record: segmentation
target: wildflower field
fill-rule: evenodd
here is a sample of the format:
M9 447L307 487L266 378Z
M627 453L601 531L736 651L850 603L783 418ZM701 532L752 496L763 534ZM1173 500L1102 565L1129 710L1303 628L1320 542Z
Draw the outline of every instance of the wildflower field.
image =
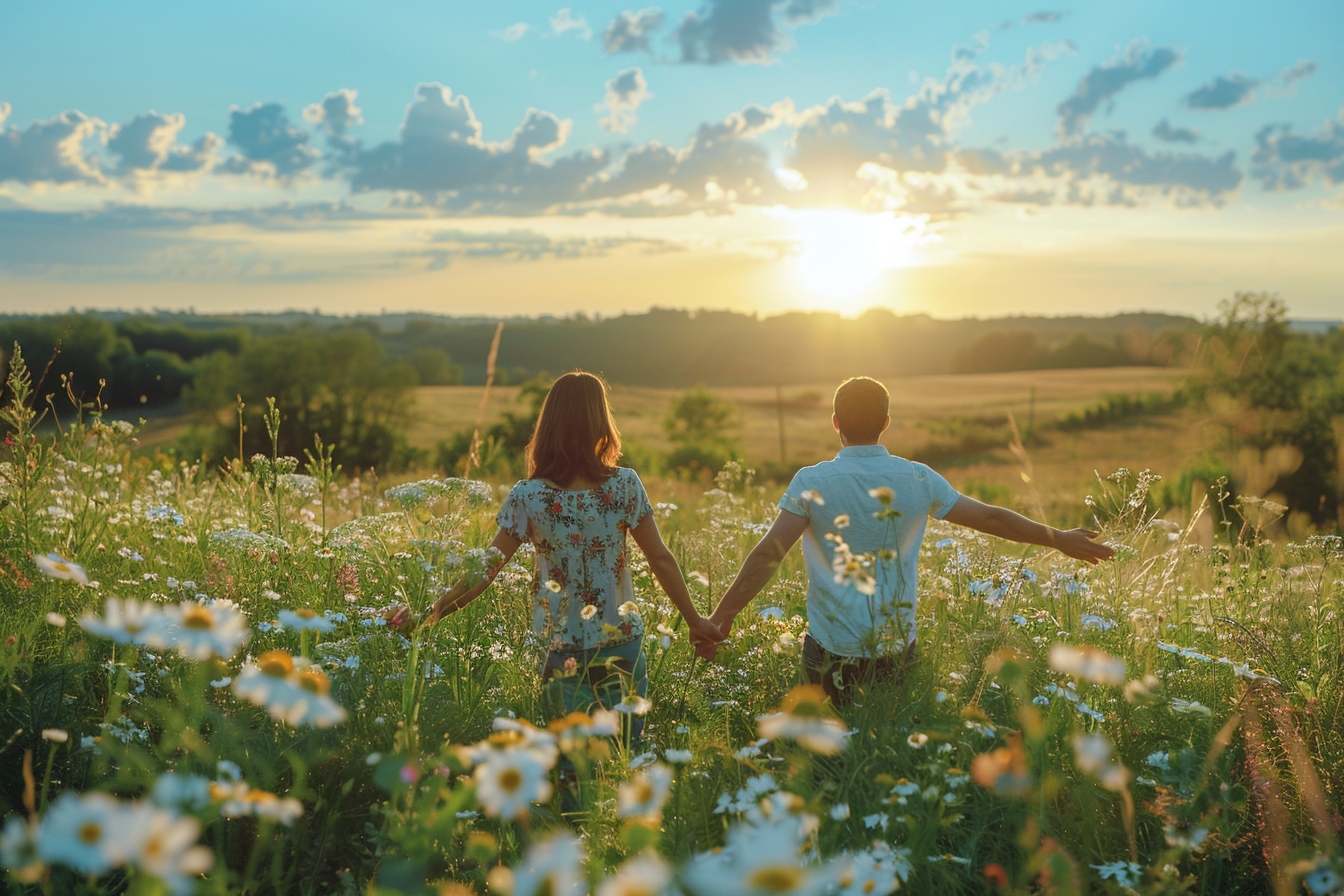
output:
M805 585L795 557L751 607L713 663L695 659L677 615L634 551L637 611L648 630L649 700L630 694L612 710L549 720L540 713L539 645L531 632L530 557L522 550L485 597L432 628L415 624L447 585L484 570L501 484L437 478L395 483L345 475L319 444L302 459L265 454L221 468L133 456L135 429L86 408L38 431L23 363L13 362L8 387L6 460L0 468L0 752L1 854L10 893L617 894L1152 893L1331 893L1344 887L1338 836L1344 804L1344 689L1341 684L1344 547L1335 535L1288 543L1269 538L1279 508L1261 500L1222 506L1217 491L1185 521L1158 520L1150 505L1151 473L1103 475L1077 508L1118 550L1117 560L1084 570L1054 552L1025 552L934 522L920 558L919 659L902 682L874 684L839 714L797 683ZM773 516L775 493L732 464L704 494L655 511L706 613ZM1212 547L1193 537L1199 515L1218 520ZM636 714L647 722L637 746L625 737Z

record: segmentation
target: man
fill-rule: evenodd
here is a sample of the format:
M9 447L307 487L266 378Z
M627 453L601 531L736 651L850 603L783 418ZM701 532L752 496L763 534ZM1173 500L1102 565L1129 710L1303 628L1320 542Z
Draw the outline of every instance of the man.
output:
M726 638L740 610L768 583L786 554L801 537L808 577L807 610L809 629L803 648L803 677L822 686L835 704L848 703L856 683L902 672L914 654L918 556L929 516L1010 540L1054 548L1071 557L1092 564L1112 557L1113 549L1092 540L1098 534L1083 528L1061 530L1032 521L1010 510L960 495L943 477L929 467L891 455L878 441L890 423L888 391L882 384L868 377L845 380L835 393L833 423L843 446L835 458L798 471L780 502L777 520L751 553L710 617ZM699 655L713 658L715 643L699 642Z

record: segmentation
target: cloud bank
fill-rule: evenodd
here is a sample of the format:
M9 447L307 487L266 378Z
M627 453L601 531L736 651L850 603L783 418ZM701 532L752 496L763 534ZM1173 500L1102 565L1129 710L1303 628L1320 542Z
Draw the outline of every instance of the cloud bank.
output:
M1141 80L1152 79L1176 65L1180 60L1179 54L1170 48L1149 49L1142 41L1134 41L1123 54L1090 70L1079 83L1073 95L1061 102L1057 108L1060 133L1067 136L1079 133L1087 126L1097 109L1110 104L1115 96L1129 85Z

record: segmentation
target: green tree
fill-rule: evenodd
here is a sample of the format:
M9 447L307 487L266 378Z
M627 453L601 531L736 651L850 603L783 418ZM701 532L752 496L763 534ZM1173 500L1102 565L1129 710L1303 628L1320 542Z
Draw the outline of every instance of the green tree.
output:
M410 411L417 377L408 363L387 364L382 344L364 327L349 327L327 330L305 327L251 339L232 363L225 363L221 354L210 355L211 363L202 367L192 391L193 401L216 409L219 398L241 396L245 405L243 453L270 451L261 415L267 398L274 398L281 417L280 453L296 456L311 446L315 435L334 448L334 461L349 469L403 465L412 458L402 432ZM238 420L228 425L222 443L236 445Z
M697 386L683 393L673 402L664 421L664 430L674 446L667 459L668 468L693 478L714 474L728 462L740 458L740 448L731 435L737 424L737 411L733 404L702 386Z
M455 385L462 383L462 372L461 367L453 363L448 353L440 349L432 348L418 348L411 352L408 358L408 362L415 372L420 385L432 386Z
M1289 468L1244 471L1233 479L1233 487L1244 488L1253 480L1252 492L1269 491L1282 497L1290 508L1309 514L1319 523L1337 519L1341 500L1340 461L1341 417L1344 413L1344 340L1337 334L1326 338L1293 332L1287 322L1287 307L1275 294L1242 292L1221 303L1219 317L1207 328L1189 387L1190 394L1205 407L1216 411L1222 426L1224 448L1231 456L1252 458L1278 447L1290 447L1301 460Z
M524 474L524 455L542 406L553 381L549 374L543 373L522 384L514 403L523 409L505 410L500 419L480 433L477 449L479 470L496 475L509 474L519 476ZM474 427L459 431L450 438L439 443L436 450L436 466L445 471L463 472L475 431Z

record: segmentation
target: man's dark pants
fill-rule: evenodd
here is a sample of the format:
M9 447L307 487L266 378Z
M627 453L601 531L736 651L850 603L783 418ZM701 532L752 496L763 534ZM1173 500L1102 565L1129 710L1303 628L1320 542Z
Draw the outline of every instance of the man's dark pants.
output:
M878 682L900 683L917 656L913 642L903 653L875 658L857 658L844 656L830 652L809 633L804 638L802 662L802 675L805 682L820 685L835 706L841 707L852 703L856 693Z

